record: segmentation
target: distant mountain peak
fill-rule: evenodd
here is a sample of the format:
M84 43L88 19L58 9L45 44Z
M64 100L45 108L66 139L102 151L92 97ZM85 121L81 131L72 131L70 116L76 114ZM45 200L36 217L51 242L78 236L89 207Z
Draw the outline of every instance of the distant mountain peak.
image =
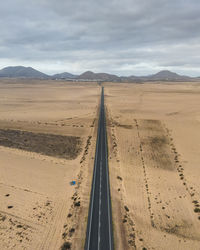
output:
M172 74L170 73L177 74L169 70L162 70L160 71L156 74L161 73L167 73Z
M151 79L149 80L184 80L189 79L189 77L180 75L174 72L172 72L168 70L163 70L153 75L148 76L146 77Z
M95 73L91 71L87 71L82 74L95 74Z
M36 70L31 67L17 66L8 66L10 67L6 67L1 70L0 71L0 77L21 78L48 78L49 76L41 72Z
M85 72L78 77L81 81L81 79L84 80L93 80L108 81L118 81L121 79L118 76L106 73L95 73L91 71L87 71Z
M167 76L165 77L170 76L180 76L178 74L168 70L163 70L161 71L157 72L159 73L154 74L154 76Z

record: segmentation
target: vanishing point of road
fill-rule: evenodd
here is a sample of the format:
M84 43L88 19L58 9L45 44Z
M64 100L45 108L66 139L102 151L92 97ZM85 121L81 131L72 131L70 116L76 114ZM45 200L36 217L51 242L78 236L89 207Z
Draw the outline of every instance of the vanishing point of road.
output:
M96 149L94 168L90 201L90 205L88 217L88 221L86 238L85 245L85 250L114 250L113 243L112 217L111 205L110 192L109 178L108 163L108 151L107 142L106 123L104 107L104 89L102 86L101 100L99 116L99 120L97 136Z

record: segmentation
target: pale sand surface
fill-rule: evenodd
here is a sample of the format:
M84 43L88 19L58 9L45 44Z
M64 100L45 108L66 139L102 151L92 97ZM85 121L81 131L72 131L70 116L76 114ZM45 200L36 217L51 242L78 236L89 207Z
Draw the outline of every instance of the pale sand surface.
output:
M200 85L188 83L172 84L116 84L105 84L105 97L108 119L109 160L113 211L113 219L115 242L115 249L200 249L199 217L200 213L193 210L200 206L200 186L199 182L200 170L199 148L200 144ZM72 249L82 249L84 244L96 141L97 111L100 94L100 87L93 83L82 83L76 84L63 82L26 80L11 80L5 79L0 81L0 129L16 129L38 133L46 133L80 137L82 141L82 151L75 160L68 160L0 146L0 249L59 249L64 242L72 243ZM71 180L77 180L77 186L70 186Z
M200 199L200 83L177 83L113 84L106 83L105 89L108 125L108 136L110 156L109 160L113 211L114 231L116 249L200 249Z
M74 136L80 137L82 142L81 146L82 150L78 157L74 160L70 160L42 155L17 149L0 146L0 195L1 199L0 206L0 249L59 249L64 242L70 242L72 249L82 249L84 243L86 227L94 157L95 149L97 117L97 108L99 104L100 88L95 83L91 84L84 83L76 84L63 82L24 80L7 80L0 81L0 129L16 129L34 132ZM70 183L73 179L76 181L76 185L71 187Z

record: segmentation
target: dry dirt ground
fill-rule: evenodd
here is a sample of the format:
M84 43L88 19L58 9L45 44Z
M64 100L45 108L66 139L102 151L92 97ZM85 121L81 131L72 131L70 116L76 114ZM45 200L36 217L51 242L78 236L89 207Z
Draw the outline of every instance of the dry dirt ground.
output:
M200 249L200 153L200 83L156 83L134 84L107 84L105 84L105 100L107 112L109 151L109 161L111 185L115 245L116 249L190 249L195 250Z
M95 152L97 115L101 88L96 83L71 83L51 81L17 80L1 79L0 84L0 201L0 249L60 249L62 245L64 249L83 249L86 227L94 157ZM71 180L77 182L74 186L70 184Z
M60 249L62 245L64 249L83 249L85 236L95 150L97 118L98 107L101 88L93 83L72 83L49 81L21 80L11 80L5 79L0 81L0 195L1 199L0 208L0 249ZM105 98L107 113L109 152L109 164L110 170L115 249L200 249L200 184L199 180L200 172L200 84L192 83L166 84L162 83L142 84L105 84ZM69 185L72 180L77 181L75 186Z

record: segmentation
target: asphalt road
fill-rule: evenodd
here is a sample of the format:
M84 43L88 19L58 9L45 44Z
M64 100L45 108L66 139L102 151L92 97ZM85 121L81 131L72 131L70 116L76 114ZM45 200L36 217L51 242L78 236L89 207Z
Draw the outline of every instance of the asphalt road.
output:
M91 194L90 201L90 205L88 219L87 231L85 245L85 250L113 250L113 241L112 218L111 208L110 191L109 179L108 164L108 151L107 144L106 123L104 107L104 89L102 86L101 102L99 118L95 159L93 177Z

